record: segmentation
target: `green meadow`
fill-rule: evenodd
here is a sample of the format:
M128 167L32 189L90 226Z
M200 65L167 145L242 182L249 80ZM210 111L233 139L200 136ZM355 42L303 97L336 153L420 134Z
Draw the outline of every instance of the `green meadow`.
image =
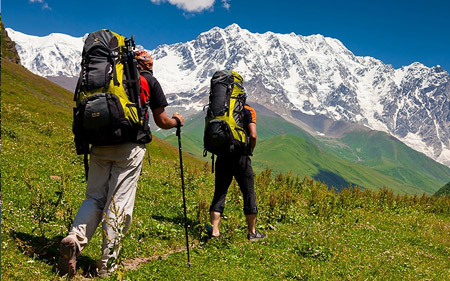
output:
M367 166L338 158L324 148L310 143L300 135L289 135L273 129L260 130L261 140L254 158L256 170L255 187L259 210L258 228L268 234L268 239L256 242L247 242L245 220L242 210L242 197L235 182L230 187L221 226L222 238L207 241L208 208L214 191L214 176L206 159L196 157L198 152L190 150L199 143L186 125L182 134L191 265L187 266L178 148L157 137L148 145L142 175L139 182L132 226L123 241L118 270L110 277L102 279L95 276L96 260L100 257L101 231L97 230L90 244L78 259L78 270L76 280L124 280L450 280L450 194L436 197L423 193L429 189L409 185L410 192L398 192L389 187L394 180L392 176L372 173L384 169L373 163ZM82 157L76 155L71 131L73 94L2 57L1 87L1 280L66 280L59 277L55 267L58 256L58 244L67 231L84 197L85 183ZM335 181L340 176L348 186L336 191L313 177L321 171ZM298 162L289 162L294 153L299 153ZM371 183L380 188L359 188ZM360 144L362 156L368 153ZM281 142L287 146L277 149ZM384 156L383 161L394 164ZM356 182L363 177L367 182ZM278 160L270 160L269 154Z

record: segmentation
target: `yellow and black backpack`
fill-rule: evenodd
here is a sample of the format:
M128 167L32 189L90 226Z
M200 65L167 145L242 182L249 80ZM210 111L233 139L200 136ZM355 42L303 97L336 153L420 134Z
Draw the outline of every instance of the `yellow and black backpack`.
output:
M151 134L147 118L148 103L140 104L139 72L137 66L136 56L134 52L134 36L130 39L106 29L103 29L89 34L85 42L82 54L81 71L74 97L75 103L73 129L77 154L89 154L89 145L110 145L122 143L128 141L140 143L147 143L151 141Z
M248 153L248 138L244 127L244 108L246 96L246 92L243 86L243 79L238 73L232 70L222 70L214 73L211 82L208 109L205 119L204 142L204 157L208 151L216 155L223 155L231 153L237 153L244 154Z

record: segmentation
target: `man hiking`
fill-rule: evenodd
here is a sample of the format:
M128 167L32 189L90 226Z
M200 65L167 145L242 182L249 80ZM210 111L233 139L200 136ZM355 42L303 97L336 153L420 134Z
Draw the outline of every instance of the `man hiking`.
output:
M216 72L213 77L211 83L210 110L209 116L214 116L214 108L219 108L215 102L213 95L222 95L213 92L227 91L225 89L231 89L226 96L231 96L229 103L230 113L223 116L242 116L242 120L233 120L228 122L234 124L229 127L236 128L242 123L242 127L245 131L245 135L248 136L248 142L243 145L244 149L238 149L238 144L235 145L225 153L216 152L217 158L215 170L215 190L213 199L210 208L210 221L212 225L212 231L209 233L212 238L220 236L219 223L224 210L226 194L234 176L239 186L243 196L244 206L243 210L246 217L248 233L247 238L251 241L255 241L266 237L266 234L260 232L255 228L257 215L257 207L254 188L254 175L251 163L250 157L253 153L257 141L256 118L256 114L254 109L246 103L247 94L245 89L242 85L243 79L239 74L233 71L226 70ZM206 137L206 149L209 149L208 140ZM230 86L220 86L228 83ZM223 101L223 97L216 100Z
M60 254L58 262L60 276L67 275L72 278L76 273L76 259L89 242L100 222L102 222L103 237L102 254L97 266L98 276L108 276L114 269L114 260L118 257L120 241L130 227L135 199L137 184L141 172L143 159L146 151L145 143L124 142L119 144L100 146L92 145L86 192L86 197L78 211L68 235L60 242ZM136 51L136 56L140 73L141 102L149 95L149 106L152 112L153 118L159 128L168 129L184 125L184 118L176 112L171 119L165 112L165 108L168 104L163 91L158 81L153 75L153 62L149 53Z

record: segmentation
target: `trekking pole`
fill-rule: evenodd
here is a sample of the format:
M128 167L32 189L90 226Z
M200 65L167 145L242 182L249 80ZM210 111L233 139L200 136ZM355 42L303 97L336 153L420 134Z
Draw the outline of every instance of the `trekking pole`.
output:
M182 157L181 136L181 123L178 117L172 117L176 120L177 124L177 129L176 134L178 138L179 152L181 176L182 187L183 201L184 214L185 234L186 238L187 256L188 263L187 264L189 268L191 264L190 259L189 244L188 235L187 214L186 206L185 191L184 181L183 164Z

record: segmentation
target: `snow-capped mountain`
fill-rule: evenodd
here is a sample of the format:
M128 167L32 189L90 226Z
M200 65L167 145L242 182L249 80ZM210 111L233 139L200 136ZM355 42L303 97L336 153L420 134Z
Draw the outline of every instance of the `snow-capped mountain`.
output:
M58 76L75 77L79 75L80 70L81 54L84 42L82 37L78 38L63 34L57 33L53 33L47 36L42 37L27 35L23 33L6 28L9 36L16 44L17 51L21 59L22 65L32 72L43 77L54 77Z
M375 58L354 56L339 40L318 35L304 36L293 34L279 34L268 32L262 34L252 33L234 24L224 29L214 28L199 35L195 40L171 45L162 45L151 51L154 59L154 71L168 96L172 106L180 107L191 113L201 110L206 103L210 79L216 70L227 68L237 70L244 78L250 101L257 103L277 113L284 118L295 123L303 123L298 118L299 114L328 116L328 118L360 124L373 129L388 132L415 149L450 167L450 75L439 66L429 68L417 62L397 70ZM29 69L31 55L23 56L23 50L30 50L29 42L17 40L8 28L9 35L17 43L19 54L24 65ZM58 69L58 63L53 67L49 58L34 56L36 72L40 65L45 65L44 69ZM82 59L78 58L68 63L75 76L77 72L76 64ZM47 39L49 47L58 46L56 42L52 43ZM38 52L50 53L46 48ZM46 76L46 72L41 72L41 76ZM75 41L83 38L71 38ZM54 49L63 50L62 46ZM63 52L65 58L70 57Z

